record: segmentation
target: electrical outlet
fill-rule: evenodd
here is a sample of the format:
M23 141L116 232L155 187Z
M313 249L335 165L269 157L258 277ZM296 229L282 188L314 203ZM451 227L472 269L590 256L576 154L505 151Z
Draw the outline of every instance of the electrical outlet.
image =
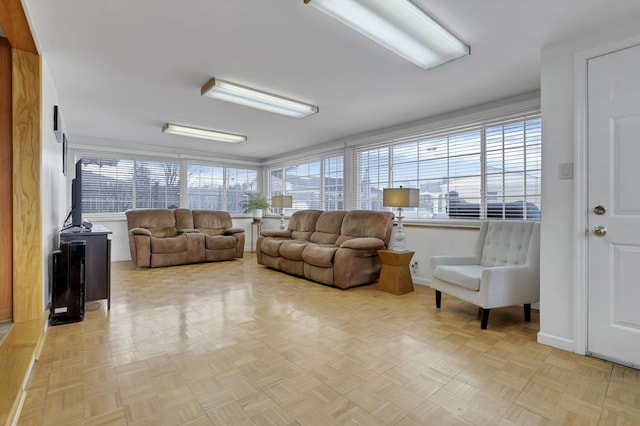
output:
M410 266L411 270L413 274L417 274L417 273L419 269L419 262L416 260L412 262L411 261Z

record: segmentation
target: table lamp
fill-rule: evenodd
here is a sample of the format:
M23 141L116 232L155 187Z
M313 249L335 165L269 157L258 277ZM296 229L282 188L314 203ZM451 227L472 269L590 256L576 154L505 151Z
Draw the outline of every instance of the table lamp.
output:
M383 206L398 208L398 215L396 216L398 220L398 224L392 249L396 251L406 251L405 242L404 243L405 238L402 221L403 217L402 212L403 207L419 207L419 190L414 188L404 188L401 186L398 188L387 188L383 189Z
M292 208L292 196L286 196L281 195L277 196L272 196L272 207L280 209L280 214L281 218L280 223L280 229L283 230L285 229L284 216L284 208Z

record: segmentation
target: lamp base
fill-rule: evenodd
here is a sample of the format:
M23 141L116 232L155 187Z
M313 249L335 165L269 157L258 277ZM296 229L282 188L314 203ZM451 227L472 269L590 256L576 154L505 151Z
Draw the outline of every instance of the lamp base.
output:
M284 230L285 228L284 212L282 211L280 214L281 217L280 222L280 227L279 225L280 230Z
M400 252L407 251L405 243L405 237L403 225L402 220L404 218L402 215L402 208L398 208L398 217L397 215L398 223L397 228L394 237L393 246L392 244L391 250Z

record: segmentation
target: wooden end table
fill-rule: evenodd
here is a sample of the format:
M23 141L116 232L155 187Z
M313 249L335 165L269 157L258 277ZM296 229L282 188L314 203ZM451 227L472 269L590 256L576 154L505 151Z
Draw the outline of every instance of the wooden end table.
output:
M388 292L397 295L402 295L414 291L413 283L409 267L409 264L415 252L411 251L378 250L378 254L383 264L377 286L377 290Z

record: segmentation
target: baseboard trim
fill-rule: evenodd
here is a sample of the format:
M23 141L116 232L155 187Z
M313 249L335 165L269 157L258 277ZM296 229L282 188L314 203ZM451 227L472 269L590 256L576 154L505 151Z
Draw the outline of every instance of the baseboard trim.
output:
M413 277L412 279L414 284L419 285L421 285L429 287L429 285L430 281L427 279L419 277Z
M574 352L574 341L572 340L548 334L540 331L537 335L537 341L538 343L550 346L570 352Z

